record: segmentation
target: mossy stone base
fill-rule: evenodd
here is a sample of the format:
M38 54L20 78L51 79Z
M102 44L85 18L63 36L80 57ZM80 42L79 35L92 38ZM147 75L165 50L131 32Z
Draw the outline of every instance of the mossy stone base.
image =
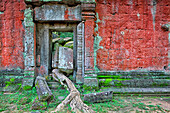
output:
M18 84L14 85L11 85L3 87L0 87L0 92L14 92L18 91L21 87L21 85L16 85Z
M40 101L36 98L33 103L32 106L32 108L30 109L35 110L45 110L47 107L47 102L44 102Z
M84 83L83 88L86 90L88 90L97 89L95 90L99 89L98 80L97 78L84 78Z
M31 90L33 86L34 79L32 78L25 78L27 79L23 79L22 84L22 89L25 90Z

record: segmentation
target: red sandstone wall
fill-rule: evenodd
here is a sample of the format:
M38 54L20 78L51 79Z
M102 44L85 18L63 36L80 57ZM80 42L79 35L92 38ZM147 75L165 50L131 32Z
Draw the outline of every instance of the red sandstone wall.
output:
M22 22L24 19L24 13L25 5L24 0L0 0L0 13L1 11L0 18L0 68L2 69L19 68L23 69L24 68L23 51L24 50L23 45L24 29L22 23Z
M157 70L161 70L168 65L168 31L166 32L161 29L161 25L170 22L170 0L96 0L97 4L96 7L96 11L99 16L100 22L96 23L99 25L97 33L102 39L98 45L104 47L97 50L97 62L96 66L101 70L109 70L113 71L118 70L136 70L140 68L147 69ZM155 6L153 6L153 1L157 1ZM156 9L155 15L151 12ZM154 21L153 17L155 19L155 23Z
M85 69L86 71L90 71L94 69L94 35L93 37L94 31L94 25L95 27L94 19L88 19L90 20L86 20L85 23Z
M94 31L93 27L89 27L94 25L94 20L89 20L85 22L85 26L86 60L86 70L93 70L94 65L101 70L130 70L142 68L150 68L155 70L159 70L168 65L168 32L166 32L161 29L161 25L170 22L170 0L157 0L156 7L152 4L152 0L96 0L97 4L96 7L96 11L99 16L100 22L97 23L99 29L95 33L101 36L102 40L98 45L104 47L97 50L96 64L94 64L94 48L93 41L94 39L92 31ZM0 0L0 68L24 68L23 51L23 45L24 29L22 23L24 19L24 13L25 5L24 0ZM154 8L156 8L155 16L151 13ZM155 23L153 20L153 16L155 18Z

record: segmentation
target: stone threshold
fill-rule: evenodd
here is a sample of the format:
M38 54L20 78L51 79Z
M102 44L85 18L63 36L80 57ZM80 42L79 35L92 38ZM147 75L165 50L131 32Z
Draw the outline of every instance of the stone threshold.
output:
M109 88L105 89L101 89L101 91L113 91L114 94L119 93L125 93L130 94L133 93L131 94L135 93L133 94L137 93L148 94L146 93L152 94L152 93L156 94L160 94L169 93L170 95L170 88Z

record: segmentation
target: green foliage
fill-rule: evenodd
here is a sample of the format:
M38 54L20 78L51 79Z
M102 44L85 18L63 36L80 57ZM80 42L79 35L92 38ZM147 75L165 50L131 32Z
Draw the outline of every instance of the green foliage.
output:
M125 86L120 82L115 82L115 86L120 87Z
M63 46L65 47L73 49L73 45L69 46Z
M115 80L116 79L120 79L121 75L99 75L96 77L101 78L111 78Z
M15 83L15 78L10 78L10 80L9 81L5 81L5 88L8 88L8 86L15 85L14 81Z
M24 111L26 112L31 111L32 102L37 95L35 87L34 89L28 91L24 91L23 89L22 93L18 91L18 92L10 94L1 94L0 97L0 111L16 112L20 112L19 113ZM16 108L11 109L11 107L15 107L16 105ZM12 111L15 110L17 111Z
M11 82L9 81L5 81L6 86L12 85L11 84Z
M111 77L110 79L106 79L103 81L101 81L101 86L110 86L111 84L110 83L113 79Z
M99 90L99 87L95 86L91 86L83 85L84 90L90 90L88 91L93 90L97 90L95 91Z
M30 90L32 87L28 85L27 85L23 87L23 90Z
M60 38L73 37L73 32L52 32L55 34L59 36Z
M144 104L144 103L139 101L143 100L144 97L143 97L139 95L133 95L128 97L118 96L114 96L114 98L111 102L97 103L90 104L92 103L87 103L95 112L102 113L108 113L108 111L112 112L123 113L131 113L131 111L135 111L139 113L143 112L147 113L158 112L165 113L170 111L166 111L159 105L151 105L151 101L149 102L150 104L148 105ZM4 112L3 111L11 113L10 112L22 113L25 112L34 112L37 110L31 110L32 103L36 97L38 100L38 98L35 86L34 88L33 86L32 90L28 90L28 91L23 90L22 92L18 92L10 94L6 94L0 93L0 112ZM38 111L42 113L46 112L49 112L55 109L57 105L59 105L61 102L62 101L58 99L58 96L62 96L67 97L70 92L63 88L63 86L59 86L55 91L53 89L52 92L55 96L55 100L52 101L48 106L46 102L44 102L42 107L44 106L48 108L45 110L40 110ZM59 113L64 113L68 112L68 113L72 112L70 106L66 106L63 111L59 111ZM145 97L145 100L158 98L159 97ZM82 88L82 86L76 85L76 86L80 91ZM170 97L160 97L163 98L170 98ZM93 91L88 91L88 93L91 93ZM10 108L13 107L13 109Z
M61 39L57 42L60 44L64 43L64 39Z
M15 81L15 78L11 78L10 81L13 82Z
M138 107L140 109L148 110L148 109L144 103L136 103L138 104L133 104L133 107Z

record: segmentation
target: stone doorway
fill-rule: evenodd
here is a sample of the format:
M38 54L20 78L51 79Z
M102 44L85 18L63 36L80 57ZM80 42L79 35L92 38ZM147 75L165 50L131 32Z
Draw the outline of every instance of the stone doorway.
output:
M62 56L63 58L65 54L66 53L62 54L63 49L61 48L67 49L63 47L58 48L59 52L57 53L59 54L58 57L60 56L61 60L57 63L59 63L57 67L52 66L57 64L51 61L55 60L52 58L54 57L52 53L53 49L52 36L52 32L72 32L73 34L73 41L74 39L73 48L73 78L76 79L77 69L77 61L82 62L81 59L77 59L77 53L80 52L82 53L82 49L78 51L77 48L78 45L76 44L80 43L81 40L80 39L78 43L77 36L77 24L75 23L58 23L56 22L55 24L45 23L37 23L36 34L36 62L36 67L39 68L42 66L46 68L45 69L46 75L50 74L53 68L58 68L58 66L63 69L67 67L63 67L63 65L67 65L68 66L65 62L65 64L62 63L64 62L62 58ZM69 56L65 58L67 59L71 56ZM61 53L60 51L61 49ZM57 60L59 60L58 58Z
M50 50L50 39L49 39L51 31L57 31L66 32L70 31L73 32L74 36L74 46L73 51L74 56L73 60L74 64L74 73L73 71L74 78L76 83L83 83L84 81L85 65L85 52L85 41L84 36L85 28L84 29L85 24L84 21L88 20L90 21L94 21L95 13L95 2L94 0L90 1L79 1L79 0L75 2L71 5L69 0L68 5L64 0L56 1L47 1L49 2L43 1L28 1L26 0L27 7L24 14L25 15L24 22L25 28L25 32L24 45L25 43L24 56L25 65L24 74L23 85L27 85L28 81L32 85L36 74L36 68L41 68L39 67L44 66L46 70L46 74L48 74L51 66L50 67L51 59L50 61L51 56L49 56ZM94 29L94 28L93 24L89 25Z

